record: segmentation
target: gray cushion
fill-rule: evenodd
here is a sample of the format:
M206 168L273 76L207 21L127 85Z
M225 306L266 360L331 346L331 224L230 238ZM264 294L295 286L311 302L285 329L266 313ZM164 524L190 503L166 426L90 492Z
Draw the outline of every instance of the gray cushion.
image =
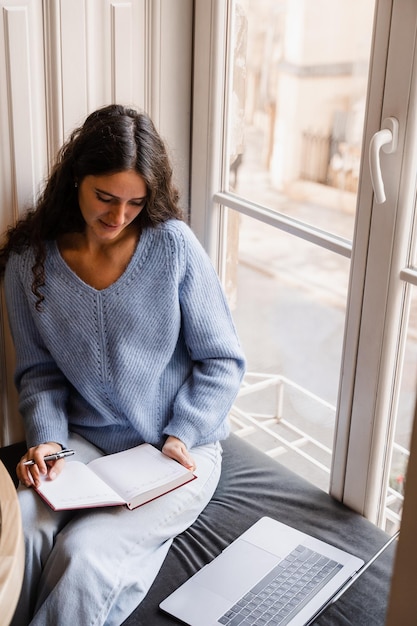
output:
M263 515L267 515L335 545L367 560L386 542L387 535L361 516L354 513L322 491L257 450L249 444L232 435L223 443L224 455L222 476L214 497L195 523L185 532L176 538L157 577L146 598L125 622L124 626L167 626L179 623L158 610L159 603L185 580L217 555L233 540ZM382 626L385 620L394 548L390 547L341 598L315 621L322 626Z
M386 534L365 519L334 500L327 494L265 455L246 442L233 435L223 443L224 452L222 476L214 497L195 523L186 531L176 538L156 579L145 599L124 623L124 626L169 626L179 622L162 613L158 608L160 602L190 576L220 553L225 547L259 518L267 515L335 545L367 560L384 544L387 538ZM394 548L390 547L349 590L315 622L322 626L380 626L384 624L388 598ZM0 449L0 457L13 476L15 465L25 449L23 443Z

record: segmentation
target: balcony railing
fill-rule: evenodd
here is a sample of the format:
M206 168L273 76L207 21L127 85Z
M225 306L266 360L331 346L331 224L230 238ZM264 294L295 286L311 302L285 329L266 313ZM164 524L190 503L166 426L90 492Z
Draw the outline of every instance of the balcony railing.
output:
M298 425L294 423L293 417L286 419L286 396L296 394L308 401L309 413L314 409L329 415L329 421L334 422L336 407L288 378L278 375L255 373L247 373L235 403L230 412L232 430L238 436L247 438L254 445L273 459L292 452L292 469L297 470L297 464L301 463L318 469L313 480L318 487L328 490L332 452L331 447L305 431L302 425L305 420L301 419ZM387 489L383 526L387 530L394 530L400 523L403 500L401 477L393 476ZM409 454L408 450L394 443L393 453L401 456L405 465ZM328 429L328 434L332 437L332 429ZM309 472L309 479L313 477Z

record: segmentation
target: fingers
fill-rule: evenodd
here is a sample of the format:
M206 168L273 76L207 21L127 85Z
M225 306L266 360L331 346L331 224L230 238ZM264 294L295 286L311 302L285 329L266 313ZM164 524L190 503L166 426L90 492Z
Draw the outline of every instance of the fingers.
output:
M61 446L54 442L51 442L30 448L21 459L16 468L17 476L22 483L28 487L32 486L39 487L41 480L41 476L46 476L52 480L61 472L64 465L64 459L56 461L51 461L45 462L44 457L60 450ZM28 461L33 461L32 465L24 465Z
M65 459L59 459L55 461L48 461L47 465L48 471L47 470L47 475L50 480L54 480L62 471L65 465Z
M196 467L195 461L189 453L184 443L180 440L172 436L169 436L166 441L162 449L163 453L177 461L191 471L195 471Z

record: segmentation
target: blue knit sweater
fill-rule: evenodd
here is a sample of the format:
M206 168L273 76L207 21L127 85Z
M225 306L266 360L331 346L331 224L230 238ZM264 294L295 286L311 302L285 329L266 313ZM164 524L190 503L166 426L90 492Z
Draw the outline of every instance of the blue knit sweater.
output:
M109 454L146 441L160 447L168 434L177 437L190 447L225 438L228 433L227 415L237 393L244 369L244 359L224 295L211 262L188 226L179 220L171 220L157 227L145 229L130 263L122 276L107 289L97 290L83 282L69 267L61 256L55 241L48 242L45 269L46 285L42 288L45 298L40 312L35 309L36 298L31 291L33 258L32 250L10 256L5 275L6 300L17 359L15 381L19 392L20 410L24 420L28 447L51 440L66 445L69 430L78 433Z

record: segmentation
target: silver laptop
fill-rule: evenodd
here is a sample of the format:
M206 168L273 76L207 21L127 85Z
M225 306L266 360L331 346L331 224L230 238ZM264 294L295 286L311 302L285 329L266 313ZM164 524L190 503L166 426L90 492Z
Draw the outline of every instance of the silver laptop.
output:
M226 548L222 553L188 580L159 605L162 610L190 626L212 626L220 624L224 626L305 626L343 589L347 581L353 580L357 572L365 563L360 559L284 524L267 517L263 517Z

